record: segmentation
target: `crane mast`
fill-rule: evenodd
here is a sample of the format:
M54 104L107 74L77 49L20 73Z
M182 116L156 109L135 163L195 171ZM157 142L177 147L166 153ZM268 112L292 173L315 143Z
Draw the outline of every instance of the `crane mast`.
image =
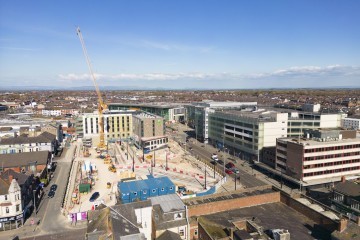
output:
M94 74L90 59L88 55L84 40L83 39L82 34L79 27L77 27L76 31L81 43L82 49L91 75L93 83L94 84L98 99L98 112L99 114L98 125L100 137L100 141L98 145L99 148L105 148L104 130L103 111L108 109L106 104L104 102L97 84L95 74Z

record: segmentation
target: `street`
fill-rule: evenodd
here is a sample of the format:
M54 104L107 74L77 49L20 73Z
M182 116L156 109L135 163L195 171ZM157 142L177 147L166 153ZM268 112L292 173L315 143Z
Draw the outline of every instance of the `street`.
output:
M16 235L20 239L29 238L34 239L63 239L59 236L70 236L74 233L79 231L82 226L72 227L66 216L61 215L61 206L65 192L74 153L76 145L72 144L69 148L65 149L61 157L53 159L58 163L54 174L54 178L50 181L49 185L44 188L45 192L37 210L37 215L33 212L32 216L28 218L23 227L18 229L4 232L1 232L0 239L13 239ZM57 184L57 189L53 198L48 198L48 192L53 184ZM49 237L49 234L59 234L57 238ZM31 219L34 219L35 225L31 224ZM76 235L75 239L79 239L80 235ZM66 235L60 235L64 233L66 231ZM43 235L48 235L47 237L43 237ZM35 224L40 221L39 225Z

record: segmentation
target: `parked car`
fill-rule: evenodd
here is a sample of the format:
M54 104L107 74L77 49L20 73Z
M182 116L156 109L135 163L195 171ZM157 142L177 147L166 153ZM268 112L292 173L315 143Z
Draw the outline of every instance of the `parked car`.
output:
M49 199L50 198L53 198L55 194L55 191L50 190L48 194Z
M235 165L231 162L229 162L224 166L229 169L234 168L235 168Z
M225 173L229 174L233 174L233 172L229 169L225 169Z
M90 198L89 200L90 202L94 202L99 196L100 195L99 192L94 192Z
M221 160L217 160L217 163L221 165L223 165L225 163Z
M55 184L53 184L50 189L50 191L56 191L57 187L57 185Z

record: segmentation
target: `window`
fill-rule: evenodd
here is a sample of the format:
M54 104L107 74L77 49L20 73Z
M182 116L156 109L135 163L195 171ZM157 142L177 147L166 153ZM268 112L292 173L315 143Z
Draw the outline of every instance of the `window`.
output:
M18 205L20 204L16 205L16 211L17 213L20 209L20 205Z
M161 188L161 191L164 191L164 188Z
M195 229L194 231L194 235L197 236L198 234L198 229Z
M179 232L180 237L182 237L186 234L185 233L184 229L180 229Z
M9 209L10 208L6 207L6 213L9 213Z
M154 194L156 190L154 189L152 191Z
M8 198L6 194L5 196L5 200L8 200Z

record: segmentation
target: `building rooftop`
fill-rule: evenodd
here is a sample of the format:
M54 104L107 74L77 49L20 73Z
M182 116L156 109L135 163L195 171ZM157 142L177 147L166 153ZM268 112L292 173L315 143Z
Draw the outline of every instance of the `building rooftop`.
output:
M147 118L156 119L162 119L162 117L156 115L143 112L142 113L134 115L134 117L142 119L149 119Z
M360 201L360 185L350 181L347 181L343 182L339 182L335 184L334 191L345 194L345 195L350 196Z
M28 165L30 163L34 163L35 161L37 165L46 165L50 156L51 155L49 151L38 151L36 152L28 152L9 154L0 154L0 165L5 168L8 168L22 166Z
M116 106L120 106L139 107L143 107L156 108L160 108L165 109L174 108L183 107L183 104L173 103L163 103L160 102L156 103L147 104L143 103L135 104L115 103L111 103L107 105L111 106L115 105Z
M185 209L185 205L177 194L171 194L167 195L164 195L150 198L152 205L156 205L159 204L163 212L166 213L184 210Z
M339 139L327 139L324 141L319 139L305 138L299 138L301 139L295 138L279 138L279 140L283 141L290 142L298 144L305 146L327 145L332 145L347 144L360 143L360 138Z
M269 111L262 109L258 109L260 110L252 111L242 111L232 110L216 111L217 114L221 113L227 115L250 119L256 120L260 122L275 122L276 120L275 114L280 113L278 112L273 111Z
M223 193L214 194L206 196L201 197L197 197L196 200L189 198L191 199L185 199L183 200L185 205L190 206L201 204L204 204L212 202L221 201L229 199L241 198L243 197L254 196L262 194L277 192L271 188L270 189L268 185L263 187L259 187L252 189L247 189L246 191L242 192L238 192L224 195Z
M264 230L275 229L282 229L289 230L292 239L304 239L302 240L311 239L330 239L330 232L318 227L317 224L305 216L282 203L278 202L277 203L263 204L258 206L236 209L228 211L201 216L199 221L205 229L218 237L225 237L229 234L223 230L234 227L233 221L234 223L242 219L248 219L254 222Z
M1 145L13 145L20 144L39 143L51 143L52 141L52 140L56 139L56 136L52 134L47 132L43 132L43 133L36 137L21 137L23 136L8 138L1 139L0 144Z

